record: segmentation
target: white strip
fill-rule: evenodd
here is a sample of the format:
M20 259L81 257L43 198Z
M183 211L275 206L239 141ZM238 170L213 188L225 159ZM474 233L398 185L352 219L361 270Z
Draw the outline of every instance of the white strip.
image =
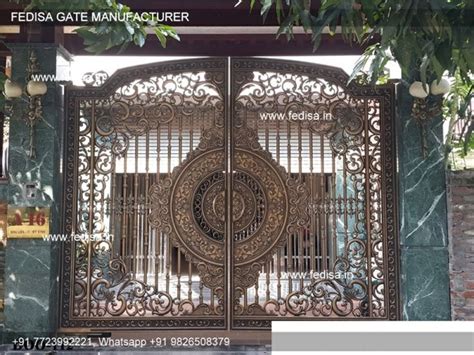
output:
M204 35L213 34L218 35L237 34L241 35L250 34L269 34L276 35L279 28L278 26L173 26L177 33L183 35ZM64 33L71 34L79 26L64 26ZM305 32L302 26L296 26L292 29L294 34L304 34ZM154 34L154 28L147 28L146 30L148 34ZM341 33L340 25L336 29L336 33ZM325 28L322 33L329 33L329 29Z
M444 332L474 332L474 321L461 321L457 322L449 321L272 321L272 332L293 332L297 333L304 332Z
M472 355L472 352L466 351L458 351L454 352L450 351L436 351L435 353L430 351L369 351L371 352L363 351L352 351L348 352L340 351L320 351L316 349L313 351L272 351L272 354L285 355L315 355L313 354L322 355L377 355L381 354L388 355L436 355Z

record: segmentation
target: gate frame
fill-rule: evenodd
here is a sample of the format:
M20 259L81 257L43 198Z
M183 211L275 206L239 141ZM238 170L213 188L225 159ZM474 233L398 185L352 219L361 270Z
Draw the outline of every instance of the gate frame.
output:
M349 76L340 68L298 61L269 58L237 57L207 57L209 58L186 59L154 63L119 69L99 87L67 86L65 92L65 127L63 139L63 184L61 232L71 236L73 220L72 210L76 202L77 185L76 180L77 137L78 111L77 99L96 99L107 98L116 89L136 79L145 79L161 73L180 73L194 70L221 70L225 72L224 115L225 122L224 133L226 143L224 147L227 156L233 151L232 114L235 86L231 79L236 65L245 65L247 69L277 72L284 74L304 75L310 79L315 78L325 79L343 88L354 98L380 99L381 153L382 204L385 284L388 288L387 317L383 318L342 318L279 317L278 320L305 321L318 321L341 320L349 321L382 320L397 320L401 319L399 284L399 231L397 205L396 140L395 122L396 116L396 81L391 81L387 84L374 86L357 84L353 81L347 86ZM95 329L99 328L119 331L134 326L142 329L183 330L202 329L201 317L194 319L190 317L174 317L173 325L158 326L159 316L150 319L150 317L115 319L86 318L74 319L71 314L71 301L74 276L72 267L73 257L71 250L72 241L69 239L61 245L60 262L60 295L58 325L60 331L71 331L79 329ZM278 319L270 316L258 325L244 328L233 328L232 295L232 272L227 271L233 269L232 260L232 238L227 238L225 273L226 285L224 318L213 318L224 322L206 326L206 330L220 331L234 329L240 331L247 329L267 330L272 320ZM226 216L231 218L226 228L227 235L232 235L232 215L228 206L231 200L232 185L226 176Z

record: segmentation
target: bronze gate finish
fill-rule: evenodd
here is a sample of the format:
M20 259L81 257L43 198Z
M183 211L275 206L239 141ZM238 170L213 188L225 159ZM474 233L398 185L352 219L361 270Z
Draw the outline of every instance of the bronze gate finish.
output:
M267 329L274 319L398 319L397 262L393 118L394 86L390 85L373 87L347 83L348 76L340 69L298 62L248 58L215 58L159 63L120 70L99 87L76 87L67 89L66 102L67 122L64 221L63 231L68 234L112 236L108 239L72 241L64 246L62 264L61 328L144 328Z

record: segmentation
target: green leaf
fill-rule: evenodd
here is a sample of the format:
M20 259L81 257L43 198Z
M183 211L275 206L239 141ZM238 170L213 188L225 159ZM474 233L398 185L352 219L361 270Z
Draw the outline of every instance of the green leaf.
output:
M300 16L301 22L305 31L309 30L311 28L312 24L312 23L309 11L307 10L303 10L300 12Z
M374 55L371 59L371 63L369 68L370 84L375 85L378 80L383 76L384 72L385 66L388 60L387 56L385 54L385 50L384 48L376 47L374 51Z
M445 40L436 45L434 52L434 55L437 59L440 65L446 70L448 70L449 66L452 64L451 59L451 49L452 45L449 40Z
M430 62L428 57L429 56L425 55L422 60L422 62L420 68L420 78L422 83L425 84L427 83L427 70L429 62ZM423 86L424 88L424 85Z
M289 14L284 20L281 24L276 34L277 38L282 34L287 34L291 33L291 30L292 24L294 20L294 16Z
M315 37L314 33L312 37L313 47L313 52L314 52L319 48L322 38L322 36L320 35L316 35Z
M92 31L91 27L81 27L74 30L82 39L83 37L84 43L85 45L89 45L95 43L97 40L97 35L93 32Z
M320 9L320 11L325 11L331 8L336 8L340 6L341 4L341 0L325 0L327 1L322 1Z
M361 56L357 61L350 76L348 80L348 83L350 83L363 69L367 64L370 58L370 56L371 54L366 52L366 53Z
M271 0L261 0L262 7L260 12L262 16L264 15L266 16L271 7L273 3L273 1Z
M281 22L281 18L284 13L283 14L283 9L282 0L276 0L276 4L275 9L276 10L277 22L279 23Z
M164 48L166 48L167 40L165 35L161 32L160 28L156 28L155 31L155 33L160 42L161 46Z
M135 32L135 30L131 24L127 22L124 22L124 24L128 32L133 35Z
M137 32L135 36L134 37L134 42L137 46L142 47L145 43L145 39L146 35L145 35L141 32Z
M436 74L437 79L440 80L444 73L445 69L438 60L436 56L433 56L431 59L431 64Z
M96 43L85 48L86 51L97 54L102 52L106 50L108 48L109 40L107 40L107 41L103 39L103 40Z

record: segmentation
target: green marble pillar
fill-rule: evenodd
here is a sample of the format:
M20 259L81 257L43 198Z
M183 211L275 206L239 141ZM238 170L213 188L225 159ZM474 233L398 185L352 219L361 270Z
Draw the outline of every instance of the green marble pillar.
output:
M432 120L426 130L428 146L425 158L423 157L420 128L411 116L412 98L409 94L407 85L401 84L399 92L399 115L397 122L399 173L399 212L401 255L401 292L402 318L406 320L450 320L450 310L447 237L447 212L445 172L444 163L442 117L437 117Z
M32 160L28 156L29 129L21 118L21 111L18 104L11 120L10 132L8 201L10 206L39 206L51 208L51 233L59 233L61 191L60 168L61 156L62 118L62 100L59 86L54 82L47 82L48 92L43 98L43 118L36 126L36 159ZM53 335L57 328L58 299L57 294L59 244L39 239L9 239L6 247L5 284L5 341L20 335ZM41 74L56 74L60 52L57 46L49 44L14 44L10 46L13 53L12 62L13 80L25 85L26 69L30 49L35 50L41 67ZM29 200L25 195L25 184L36 183L38 190L35 198Z

